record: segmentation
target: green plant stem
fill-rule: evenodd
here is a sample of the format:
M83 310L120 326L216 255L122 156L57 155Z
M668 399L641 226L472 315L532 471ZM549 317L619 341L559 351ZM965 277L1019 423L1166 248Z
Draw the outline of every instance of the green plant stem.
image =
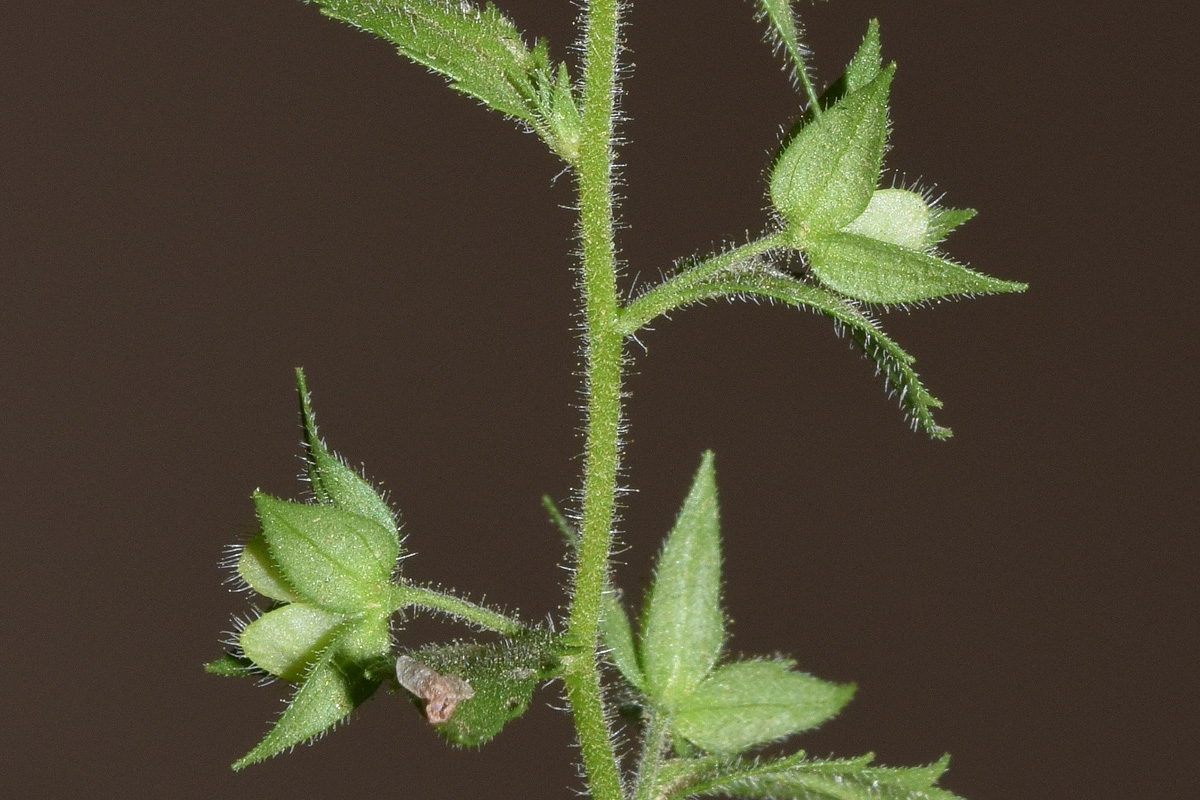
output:
M581 145L577 176L579 197L582 268L581 287L586 327L585 339L587 410L582 519L568 621L568 636L579 652L567 660L564 678L567 699L575 721L588 785L594 800L622 800L623 791L601 693L597 648L602 595L607 575L618 465L623 335L617 330L618 308L613 233L612 150L619 0L592 0L587 4Z
M425 609L440 611L489 629L508 635L514 635L526 630L526 626L518 620L460 598L429 588L412 585L393 585L393 603L394 611L409 606L417 606Z
M637 783L634 800L653 800L658 779L658 772L663 762L663 756L668 740L668 727L662 713L652 708L647 708L643 745L643 751L637 774Z
M795 53L793 57L797 60L796 69L808 100L808 107L816 119L822 117L822 110L819 97L808 71L807 65L802 58L799 53Z
M618 326L622 335L628 336L635 333L655 318L684 304L706 296L706 282L722 271L727 270L766 252L785 246L788 241L784 233L775 233L709 258L661 283L638 297L621 310Z

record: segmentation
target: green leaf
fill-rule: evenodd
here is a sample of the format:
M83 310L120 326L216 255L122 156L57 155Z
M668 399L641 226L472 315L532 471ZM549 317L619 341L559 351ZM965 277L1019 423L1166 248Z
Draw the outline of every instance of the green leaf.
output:
M719 754L732 754L809 729L835 716L854 694L855 686L832 684L792 670L793 662L774 660L734 662L719 668L678 704L672 722L675 732L702 749Z
M825 286L848 297L871 303L888 304L910 303L940 297L1025 291L1027 284L999 280L974 271L944 258L853 233L834 233L812 240L804 249L811 271Z
M312 490L317 501L373 520L390 534L390 541L380 543L386 547L384 556L393 565L399 555L400 545L396 519L391 509L371 484L349 467L337 456L329 451L319 437L303 370L297 367L296 373L302 420L305 433L306 462Z
M569 81L564 81L565 69L557 70L560 80L555 83L545 43L540 40L532 50L527 47L515 25L489 2L483 9L463 0L314 0L325 14L388 40L406 57L446 77L454 89L474 97L498 111L529 123L555 151L571 163L578 154L577 126L574 130L564 99L570 92Z
M534 91L529 76L534 60L514 24L489 3L484 10L465 2L438 0L317 0L324 14L379 36L396 45L401 54L447 77L454 89L473 96L501 112L520 118L527 118L529 111L527 101Z
M264 535L260 532L249 539L244 546L238 559L237 570L244 581L257 593L270 599L282 602L295 602L304 599L290 587L273 561Z
M244 653L257 666L269 673L290 681L299 681L335 637L338 626L346 619L342 616L305 603L290 603L266 613L249 624L240 634L239 643Z
M232 765L234 770L239 770L321 734L346 717L375 691L383 678L378 671L379 662L388 660L390 645L386 614L361 620L346 628L309 669L287 708L276 723L259 744Z
M524 713L538 684L558 674L559 666L552 635L542 629L513 637L507 637L495 643L460 643L422 647L410 655L418 662L442 675L460 679L469 685L472 695L460 701L446 720L433 725L440 735L461 746L478 746L493 738L508 721Z
M609 651L608 655L614 665L621 674L635 689L644 690L645 678L637 659L637 654L630 620L623 607L619 593L609 587L603 595L600 628L602 638Z
M931 212L923 197L915 192L902 189L881 189L875 191L863 213L844 228L844 232L852 233L915 250L924 249L930 236L931 222Z
M543 495L541 499L542 506L546 511L551 523L560 533L564 543L571 552L576 552L578 548L578 541L579 537L577 532L558 508L553 499L548 495Z
M206 673L226 676L239 677L263 674L250 659L227 653L221 657L204 665Z
M645 677L645 692L655 701L670 709L711 671L722 651L725 635L725 619L720 603L720 576L721 564L718 508L713 455L710 451L705 453L690 490L658 560L656 575L647 600L642 627L641 660Z
M895 64L882 70L876 78L820 116L801 127L784 146L772 170L770 181L771 201L788 223L798 244L819 234L838 230L858 217L867 207L877 184L887 137L887 101Z
M932 414L944 404L925 387L914 367L915 359L879 328L877 322L861 310L857 310L858 318L846 324L841 318L835 319L835 329L840 333L845 331L864 355L875 363L877 375L883 375L885 390L889 397L897 398L901 409L914 430L920 429L933 439L946 440L954 435L950 428L938 424Z
M318 606L335 612L358 613L373 605L378 605L387 591L393 563L390 532L371 519L328 506L302 504L275 498L257 491L254 497L266 542L283 578L303 596Z
M966 222L975 217L977 213L975 209L968 208L964 209L944 208L935 206L931 211L931 216L929 233L926 243L926 247L933 247L946 239L950 233Z
M727 795L748 798L771 798L775 800L962 800L955 795L935 786L949 764L948 755L927 767L895 768L869 766L874 755L842 760L807 760L799 754L776 761L756 762L739 761L723 768L711 769L696 782L686 785L682 782L666 796L673 798L698 795L704 796Z

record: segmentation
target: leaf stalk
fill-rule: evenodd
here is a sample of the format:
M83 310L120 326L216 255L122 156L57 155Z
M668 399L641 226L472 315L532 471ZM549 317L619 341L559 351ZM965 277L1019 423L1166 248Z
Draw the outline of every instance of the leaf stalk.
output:
M395 611L407 606L416 606L421 608L443 612L486 629L493 630L506 635L514 635L526 630L526 626L518 620L461 598L430 588L408 584L393 585L394 597L392 603Z
M778 232L706 259L664 281L641 295L621 309L618 326L622 335L631 336L654 319L695 299L697 287L703 286L715 275L772 250L786 246L789 240L784 232Z
M668 724L662 711L649 706L645 712L646 716L642 756L638 770L638 780L633 800L655 800L659 770L663 764L663 756L668 744Z

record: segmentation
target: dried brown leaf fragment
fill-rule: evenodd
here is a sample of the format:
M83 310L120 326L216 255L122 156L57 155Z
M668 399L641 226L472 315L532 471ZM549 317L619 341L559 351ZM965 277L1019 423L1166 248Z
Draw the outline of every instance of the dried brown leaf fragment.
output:
M397 659L396 668L397 681L408 691L424 701L424 712L431 725L446 722L454 712L459 702L469 699L475 695L474 690L467 681L457 676L441 674L419 661L408 656L402 655Z

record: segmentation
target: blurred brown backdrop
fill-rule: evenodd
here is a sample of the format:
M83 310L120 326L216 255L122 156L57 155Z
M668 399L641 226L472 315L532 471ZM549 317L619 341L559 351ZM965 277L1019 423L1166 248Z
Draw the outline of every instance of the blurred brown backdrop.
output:
M568 797L578 787L568 721L553 690L481 753L448 751L399 698L380 695L322 743L234 776L226 766L260 737L285 692L201 673L245 598L227 593L216 561L253 526L252 488L294 496L300 467L291 368L307 366L325 436L390 490L408 525L411 576L441 581L538 618L559 608L566 578L557 536L542 519L540 493L566 499L581 467L572 260L571 183L542 145L375 42L293 0L156 2L9 4L0 27L0 411L5 433L2 608L6 644L0 782L25 797ZM983 213L952 240L951 252L988 272L1032 283L1031 292L887 315L885 326L915 354L957 437L942 445L909 432L864 363L811 314L720 304L679 314L635 348L620 581L636 599L703 448L717 450L735 652L787 652L818 676L859 682L860 694L842 718L796 743L817 755L877 752L883 763L915 764L954 754L945 786L969 798L1185 797L1197 731L1195 313L1196 146L1192 4L842 2L802 6L821 78L835 78L873 15L881 16L886 57L898 60L891 168ZM635 3L627 33L634 66L625 85L623 244L628 285L765 223L762 169L797 103L745 2ZM576 9L570 2L505 0L518 24L566 56ZM460 633L422 622L411 637Z

